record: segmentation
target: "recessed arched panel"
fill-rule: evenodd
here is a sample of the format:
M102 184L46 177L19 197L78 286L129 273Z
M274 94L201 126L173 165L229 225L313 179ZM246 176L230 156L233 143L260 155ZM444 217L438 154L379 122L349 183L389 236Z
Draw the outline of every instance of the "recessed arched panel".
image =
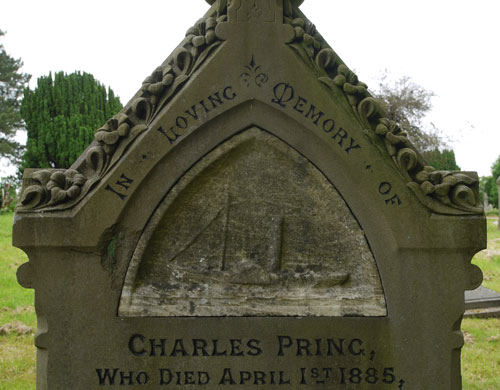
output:
M258 128L252 128L234 136L211 152L194 165L167 194L148 224L130 263L120 301L119 316L387 316L386 303L376 263L361 227L338 192L319 170L308 160L278 138Z

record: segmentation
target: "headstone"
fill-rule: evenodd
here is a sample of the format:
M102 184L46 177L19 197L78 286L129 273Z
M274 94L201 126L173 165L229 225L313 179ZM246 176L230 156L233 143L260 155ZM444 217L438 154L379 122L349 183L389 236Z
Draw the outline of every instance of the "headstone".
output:
M472 291L466 291L465 298L465 303L466 311L463 318L500 318L500 294L481 285L480 287Z
M466 310L477 309L495 307L500 308L500 294L497 292L487 288L483 286L481 286L476 289L472 291L467 291L465 295Z
M19 268L18 279L22 286L35 289L37 321L37 390L122 388L139 389L182 388L385 389L460 389L461 320L464 312L464 292L481 284L482 272L470 263L472 255L486 245L485 221L475 173L435 171L428 166L400 129L299 10L300 0L212 0L210 10L189 30L179 48L147 78L134 98L96 133L95 140L70 169L27 170L14 224L14 244L28 253L30 261Z
M500 231L500 196L499 198L499 206L498 204L499 210L499 219L497 223L497 226ZM499 192L500 194L500 176L497 181L497 184Z
M489 202L488 194L484 193L483 202L483 207L486 213L487 212L493 210L493 207Z

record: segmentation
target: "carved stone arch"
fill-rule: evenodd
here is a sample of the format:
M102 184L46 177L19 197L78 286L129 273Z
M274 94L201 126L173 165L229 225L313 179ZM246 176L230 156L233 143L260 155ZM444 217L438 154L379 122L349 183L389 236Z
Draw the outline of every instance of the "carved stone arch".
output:
M248 100L224 112L189 134L170 151L138 185L123 211L121 216L117 218L118 224L115 230L121 230L120 226L136 225L140 230L149 223L145 215L153 215L156 206L182 177L189 170L199 161L200 155L206 155L243 130L253 126L259 127L279 139L302 156L324 176L346 202L355 219L361 225L363 233L374 243L371 248L377 261L376 266L380 273L383 286L384 272L388 265L387 256L377 256L377 253L387 252L397 246L396 242L400 237L395 236L393 232L401 230L390 225L395 221L387 221L385 214L388 208L382 196L376 204L368 199L378 194L379 182L375 181L359 180L359 168L336 142L331 142L331 137L325 137L315 129L314 125L307 127L274 106L258 100ZM388 164L386 177L392 182L396 193L407 189ZM117 276L116 282L122 285L125 273ZM387 310L390 310L390 298L387 296ZM117 268L126 269L129 264L122 264ZM407 231L413 230L413 225L407 225ZM128 260L132 257L132 249L129 250ZM135 243L140 240L137 234Z
M224 316L387 316L386 304L376 262L363 231L348 206L334 187L313 164L280 139L261 129L253 126L234 135L202 158L182 176L160 204L142 234L129 266L120 300L119 315L137 317L148 316Z

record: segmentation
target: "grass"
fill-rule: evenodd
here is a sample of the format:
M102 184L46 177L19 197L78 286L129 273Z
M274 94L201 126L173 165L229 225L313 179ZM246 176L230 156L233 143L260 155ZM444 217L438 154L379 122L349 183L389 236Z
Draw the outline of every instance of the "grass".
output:
M463 386L464 390L500 390L500 319L465 319L462 326L464 333L466 342L462 352L462 366Z
M498 214L489 214L487 217L487 230L488 240L487 249L477 254L473 259L473 263L477 265L482 269L484 278L483 282L483 286L491 289L500 292L500 231L498 228Z
M34 292L19 286L16 279L16 271L19 265L27 261L26 255L21 251L11 246L12 222L12 214L0 214L0 379L0 390L35 390L35 348L33 344L34 329L36 325L36 318L33 306ZM462 355L463 390L500 390L500 319L465 319L462 326L466 341ZM500 292L500 232L497 227L498 215L488 215L488 249L476 255L473 262L483 269L485 286Z
M34 331L36 324L36 318L33 306L34 292L20 287L16 278L16 271L19 266L28 260L24 252L11 246L12 224L13 215L9 214L0 214L0 341L0 390L33 390L35 386L35 348L33 344Z

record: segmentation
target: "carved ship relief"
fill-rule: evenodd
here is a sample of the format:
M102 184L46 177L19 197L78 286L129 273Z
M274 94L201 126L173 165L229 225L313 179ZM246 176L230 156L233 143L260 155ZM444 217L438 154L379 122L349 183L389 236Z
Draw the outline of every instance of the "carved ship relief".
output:
M279 139L258 128L252 128L233 137L215 149L192 167L170 191L153 216L138 245L127 272L119 310L120 316L177 316L188 312L193 316L338 315L383 316L387 314L384 296L376 263L363 232L342 198L316 167ZM284 169L288 175L276 174Z
M344 284L349 278L350 272L335 272L334 267L329 267L327 262L323 265L306 269L300 264L288 264L283 261L282 250L284 246L284 233L285 217L270 218L268 225L267 241L262 243L268 250L267 256L263 259L250 260L246 258L231 266L226 251L229 238L228 228L232 205L230 191L226 193L227 201L219 211L214 219L210 221L208 225L203 227L200 233L193 236L175 256L166 263L171 279L183 284L202 284L209 283L229 286L233 285L260 286L267 286L280 289L288 289L296 287L311 288L329 288ZM223 237L220 250L222 254L220 260L214 264L210 264L205 258L201 258L198 263L194 263L189 267L183 266L182 254L195 244L203 233L208 229L212 229L216 232L220 232Z

